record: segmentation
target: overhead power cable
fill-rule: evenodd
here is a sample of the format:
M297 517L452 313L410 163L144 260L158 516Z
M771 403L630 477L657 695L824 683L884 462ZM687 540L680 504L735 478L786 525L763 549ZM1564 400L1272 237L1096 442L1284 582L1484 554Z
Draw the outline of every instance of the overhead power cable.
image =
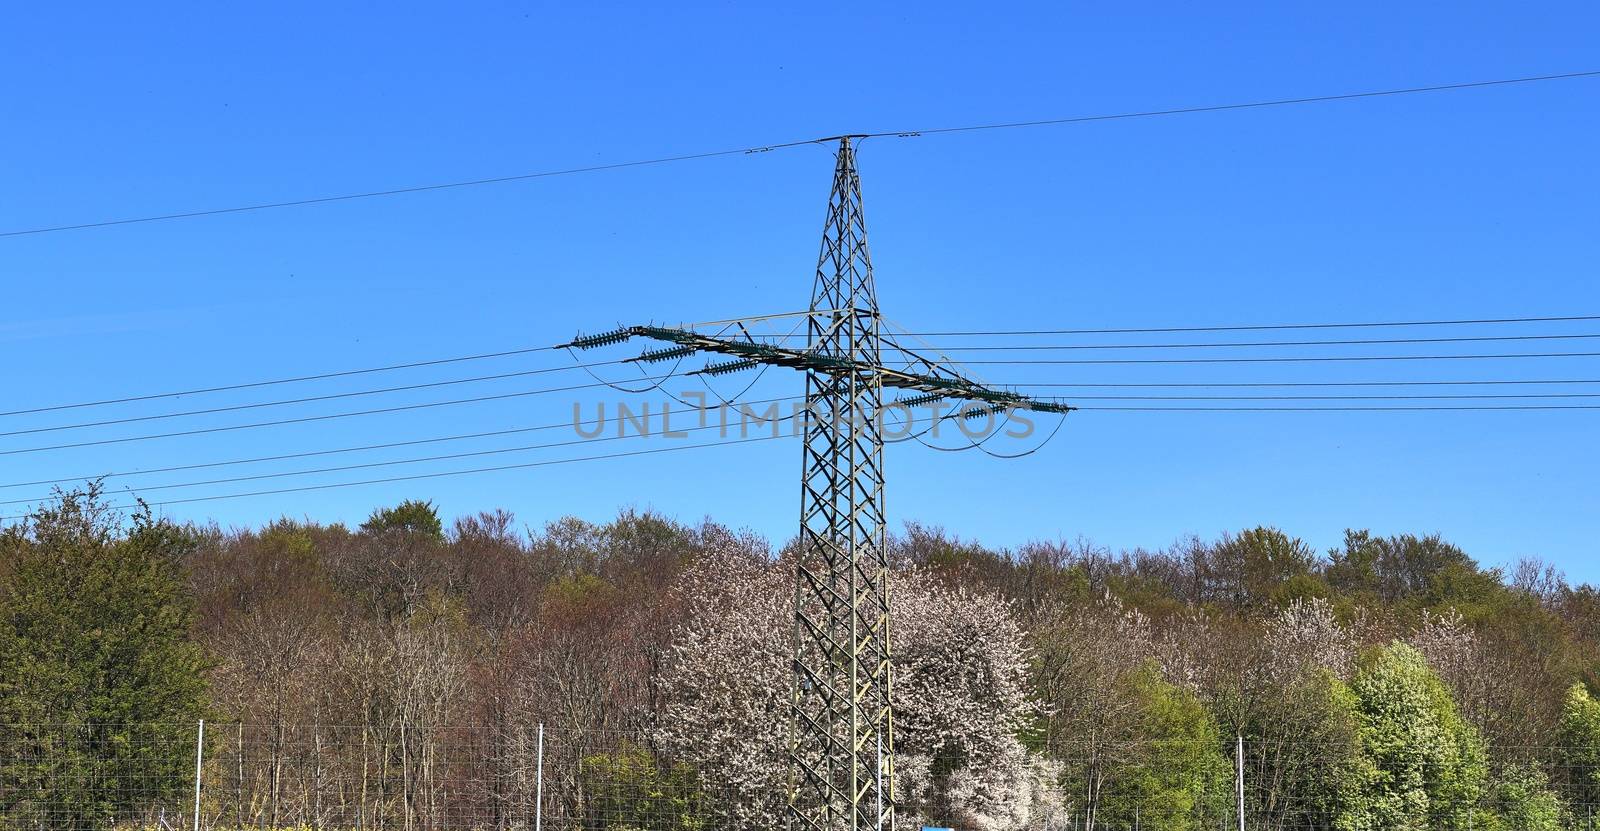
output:
M0 490L13 488L121 478L327 456L521 434L604 423L602 419L587 419L575 422L568 420L538 425L326 449L112 472L101 472L0 484ZM1554 380L1521 380L1312 382L1146 383L1063 383L1029 382L1001 385L1010 387L1097 388L1251 388L1470 385L1561 385L1600 384L1600 379L1558 379ZM1593 398L1600 394L1532 393L1519 395L1375 395L1317 396L1069 396L1074 401L1099 400L1317 400L1340 399L1371 400L1452 399L1506 399ZM791 398L771 398L737 403L753 405L795 400Z
M1290 323L1286 324L1245 324L1189 326L1081 328L1030 329L1012 330L955 330L908 332L895 332L899 334L924 337L1079 335L1120 334L1155 334L1248 331L1299 330L1507 324L1600 321L1600 315L1566 315L1562 316L1542 316L1388 321ZM770 339L784 336L766 335Z
M406 481L412 481L573 463L767 441L786 437L781 433L776 436L769 435L688 445L681 445L590 456L460 470L257 491L193 497L149 503L155 507L210 501L322 490ZM1082 411L1122 412L1251 412L1274 413L1297 412L1352 412L1446 411L1469 412L1498 411L1584 410L1600 409L1600 405L1553 405L1549 406L1381 406L1368 407L1348 406L1313 407L1196 407L1094 406L1080 407ZM27 514L0 517L0 521L13 521L27 518ZM133 505L114 505L112 510L124 510L138 507Z
M639 438L649 438L648 434L628 434L620 431L617 435L574 438L562 441L419 457L316 468L226 477L207 480L146 486L136 490L141 493L156 491L302 476L412 464L480 457ZM728 424L711 423L699 426L674 428L673 433L696 433L707 430L729 430ZM34 504L46 500L50 497L35 497L0 501L0 505ZM802 400L803 397L789 397L758 400L744 403L757 404Z
M1070 397L1074 401L1145 400L1156 401L1316 401L1339 400L1382 401L1407 400L1506 400L1533 401L1551 399L1591 399L1600 398L1600 393L1548 393L1544 394L1447 394L1431 395L1421 394L1379 395L1236 395L1232 396L1176 395L1076 395Z
M1273 99L1250 102L1109 114L1009 122L865 134L869 137L928 135L1073 124L1091 122L1205 113L1353 100L1512 85L1600 76L1600 70L1457 83L1306 97Z
M995 351L1117 350L1156 349L1249 348L1279 348L1283 347L1471 343L1519 341L1580 340L1600 338L1600 334L1579 333L1573 334L1474 336L1431 338L1407 338L1230 342L1201 342L1140 344L1136 343L1090 344L979 345L975 346L943 345L936 348L953 352Z
M1292 381L1258 382L1190 382L1156 383L1113 382L1099 383L1069 382L1012 382L1000 386L1018 386L1070 388L1233 388L1354 387L1443 386L1514 385L1581 385L1600 384L1600 379L1494 380L1475 380L1374 381L1318 382Z
M737 155L745 155L835 141L842 136L827 137L712 151L672 155L629 161L322 196L86 222L0 231L0 237L12 237L314 205L482 186ZM957 126L923 128L849 134L858 138L904 138L966 132L988 131L1278 107L1570 80L1600 76L1600 70L1594 70L1312 96L1305 96L1197 106Z
M1115 365L1138 364L1208 364L1342 362L1453 360L1570 358L1600 356L1600 352L1563 352L1557 353L1462 354L1448 355L1314 356L1211 358L1120 359L987 359L965 361L961 363L972 365Z
M435 402L428 402L373 409L223 426L127 437L122 437L0 451L0 456L6 456L75 448L125 443L305 423L389 413L510 399L608 386L602 382L532 390Z
M1472 412L1492 411L1598 410L1600 405L1558 405L1394 406L1326 406L1286 407L1264 406L1259 407L1229 406L1173 406L1169 407L1143 406L1085 406L1077 409L1088 411L1119 412L1333 412L1448 411Z
M333 483L249 492L192 497L148 503L155 507L210 501L323 490L366 485L431 479L602 460L770 441L787 437L781 434L692 444L619 452L607 454L488 467L372 479L352 482ZM0 521L12 521L27 518L27 514L0 517ZM125 510L137 507L136 505L113 505L110 510Z
M428 360L257 381L245 382L168 392L136 395L118 398L44 406L0 412L0 416L12 416L177 397L321 380L400 370L552 351L553 347L544 346Z
M53 432L230 412L367 396L539 375L625 362L620 360L529 370L382 388L321 395L193 410L15 430L0 433L0 437Z
M570 427L574 428L602 424L608 419L591 419L577 421L569 420L532 426L369 444L312 451L307 451L115 472L106 472L0 484L0 489L112 479L146 475L318 457L351 453L530 433ZM763 399L740 403L753 405L794 399ZM707 408L705 412L710 412L715 408Z
M0 417L15 416L138 402L340 378L552 351L556 347L542 346L482 353L296 376L216 385L179 390L0 411ZM1539 323L1600 320L1600 315L1562 316L1373 322L1349 322L1132 328L958 331L900 333L913 336L1002 336L1164 333L1380 327L1406 327L1475 324ZM617 360L569 366L562 369L576 369L616 364ZM758 339L786 339L785 335L754 335ZM1308 345L1321 342L1306 341L1297 343L1283 342L1269 345ZM792 314L740 319L735 321L796 316ZM1151 348L1146 345L1129 345L1129 348ZM950 350L979 348L950 346ZM486 380L498 376L480 376ZM1422 338L1411 342L1426 342Z

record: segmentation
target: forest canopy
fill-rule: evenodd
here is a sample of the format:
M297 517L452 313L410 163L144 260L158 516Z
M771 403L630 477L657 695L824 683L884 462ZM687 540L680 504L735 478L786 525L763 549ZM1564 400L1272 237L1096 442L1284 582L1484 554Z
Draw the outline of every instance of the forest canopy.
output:
M246 726L270 753L273 823L325 821L339 810L327 787L283 785L317 775L359 762L362 812L445 810L457 799L515 826L533 798L526 762L548 728L546 801L593 827L645 827L744 828L778 821L783 804L794 550L709 520L692 524L631 510L602 525L566 517L529 529L501 510L444 521L426 499L377 508L357 529L284 518L253 529L226 529L111 513L94 488L68 494L0 535L0 738L6 759L73 758L73 764L4 766L11 796L0 818L115 774L179 787L184 751L117 757L99 749L136 747L137 726L210 720L238 725L238 791L245 791ZM1600 788L1600 593L1532 560L1490 569L1441 537L1348 532L1339 547L1320 552L1277 528L1260 527L1156 550L1111 551L1086 541L1042 541L1002 550L913 523L893 538L897 798L907 819L993 830L1056 827L1068 816L1106 827L1209 828L1232 809L1235 764L1248 768L1250 813L1259 827L1585 829ZM469 734L475 790L433 786ZM99 796L82 800L87 824L125 808ZM237 812L268 810L239 794Z

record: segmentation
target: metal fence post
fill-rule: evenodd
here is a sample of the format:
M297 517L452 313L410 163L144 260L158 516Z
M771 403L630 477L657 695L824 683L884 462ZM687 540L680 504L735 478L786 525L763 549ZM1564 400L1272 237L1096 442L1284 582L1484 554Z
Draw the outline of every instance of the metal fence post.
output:
M1237 825L1238 831L1245 831L1245 794L1244 771L1244 747L1242 733L1237 736L1236 751L1236 781L1237 803Z
M542 831L542 775L544 748L544 725L540 722L537 733L536 768L536 784L535 831Z
M193 825L194 831L200 831L201 793L204 731L204 719L199 719L197 726L196 756L194 788L194 812Z

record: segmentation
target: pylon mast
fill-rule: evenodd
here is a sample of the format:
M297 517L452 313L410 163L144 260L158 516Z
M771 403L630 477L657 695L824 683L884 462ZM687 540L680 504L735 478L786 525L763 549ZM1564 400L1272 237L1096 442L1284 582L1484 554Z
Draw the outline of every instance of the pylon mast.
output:
M888 560L885 535L881 373L854 371L838 373L806 372L806 414L803 430L800 543L797 551L792 705L790 827L820 831L888 828L892 820L892 785L893 732L890 708L891 664ZM882 366L881 328L852 138L840 139L807 327L807 353L866 367Z
M698 371L718 375L760 365L787 366L805 373L800 530L796 567L787 825L791 831L890 831L895 810L890 591L884 503L883 426L884 410L898 407L910 417L910 408L952 398L978 404L978 409L951 416L994 414L1019 409L1066 414L1073 407L975 383L947 364L901 347L885 334L877 303L856 161L856 136L837 137L838 152L809 312L805 348L703 334L686 327L633 326L577 338L564 346L587 350L642 336L674 344L631 359L648 363L678 359L702 350L735 358ZM886 403L882 398L885 387L918 393ZM903 368L890 368L883 360L886 344L902 359Z

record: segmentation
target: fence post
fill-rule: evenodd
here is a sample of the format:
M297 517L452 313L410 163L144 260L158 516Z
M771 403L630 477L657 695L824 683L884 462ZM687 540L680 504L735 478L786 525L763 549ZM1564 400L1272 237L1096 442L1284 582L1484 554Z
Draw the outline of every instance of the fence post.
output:
M544 725L540 722L537 733L536 773L535 831L542 831L542 775L544 748Z
M204 727L204 718L198 720L197 729L196 756L194 790L194 812L193 825L194 831L200 831L201 791L203 755Z
M1245 831L1246 824L1245 819L1245 793L1244 770L1244 748L1242 734L1237 736L1236 751L1236 783L1237 805L1237 825L1238 831Z

